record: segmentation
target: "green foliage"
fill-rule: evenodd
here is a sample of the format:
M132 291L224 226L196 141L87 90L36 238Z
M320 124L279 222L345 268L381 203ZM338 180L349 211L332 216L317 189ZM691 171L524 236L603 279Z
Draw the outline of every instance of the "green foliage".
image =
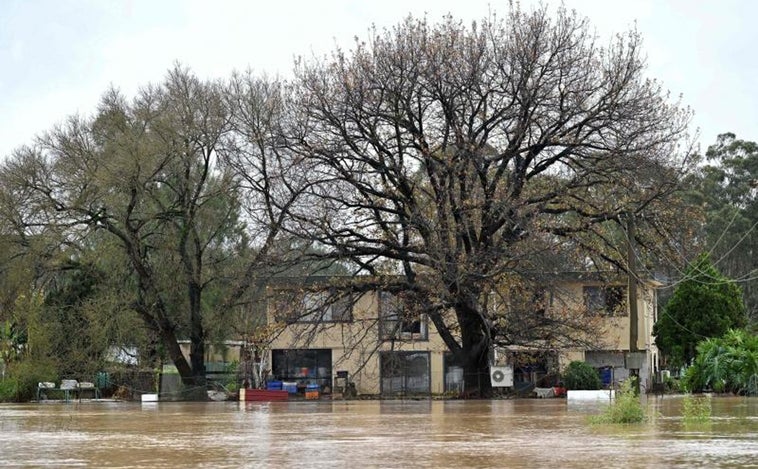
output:
M719 268L732 279L740 279L748 315L754 321L758 321L758 273L754 260L755 253L758 249L758 237L755 232L758 221L758 192L755 185L758 180L758 144L751 141L739 140L732 132L718 135L717 143L709 147L706 153L708 164L702 167L698 176L698 196L693 202L705 209L705 237L714 259L719 259Z
M703 254L686 269L684 281L677 287L672 297L666 305L654 327L653 334L656 338L656 344L667 358L669 365L677 368L691 362L695 355L697 343L704 338L721 336L728 330L745 326L747 319L740 289L736 284L725 277L714 267L707 254Z
M710 396L694 396L691 394L686 394L683 399L682 404L682 413L685 423L703 423L710 420L712 409Z
M80 378L93 376L103 365L103 357L108 345L100 333L103 325L108 323L106 316L110 311L97 309L93 311L92 303L96 301L101 280L105 276L94 265L86 263L74 263L68 262L48 289L42 307L45 313L41 318L48 332L51 355L55 357L60 375L65 377Z
M711 389L717 392L730 392L742 394L758 395L758 335L752 334L745 330L730 330L721 338L709 339L702 342L697 346L697 355L692 365L686 371L684 378L685 387L691 391L698 391Z
M674 378L670 376L665 377L663 382L666 393L677 393L681 392L682 388L680 379Z
M238 377L237 373L239 368L239 361L233 360L232 362L228 363L225 367L226 380L223 384L227 392L232 393L236 393L239 388Z
M6 380L0 382L0 401L6 400L19 401L28 401L36 397L36 393L39 382L48 381L57 381L57 375L54 363L50 360L42 360L28 359L17 363L8 369Z
M238 252L250 244L250 234L243 231L253 219L242 221L243 205L257 213L260 201L242 197L240 179L252 173L253 169L233 170L221 156L220 141L231 129L229 104L219 82L203 82L178 65L160 85L143 89L135 100L126 99L113 89L105 94L93 118L72 118L39 138L33 147L24 147L0 168L1 214L14 214L1 220L26 238L38 238L39 231L48 235L49 258L57 257L39 270L46 276L44 314L38 324L47 334L52 355L60 359L61 372L92 374L109 345L136 345L135 335L121 328L122 337L110 333L125 323L113 316L137 316L153 339L151 358L159 341L186 381L204 380L203 350L207 341L225 339L228 330L216 326L231 308L221 306L222 301L231 302L243 294L254 272ZM177 340L190 339L190 364L182 353ZM114 286L111 279L120 277L121 283ZM235 148L245 139L235 139ZM254 237L266 235L256 230Z
M597 424L627 424L640 423L646 420L646 414L639 397L633 388L633 384L632 380L626 380L616 392L615 397L603 413L590 419L591 422Z
M568 366L564 372L564 382L568 390L596 390L601 388L602 384L598 371L587 363L579 361L573 361Z
M0 322L0 360L6 363L10 363L20 358L27 340L25 332L14 322L8 321Z

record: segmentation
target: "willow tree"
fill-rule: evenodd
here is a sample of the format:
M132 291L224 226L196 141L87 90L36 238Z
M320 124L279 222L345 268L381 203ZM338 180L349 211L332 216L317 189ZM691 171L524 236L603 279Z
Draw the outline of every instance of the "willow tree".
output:
M320 183L309 191L310 209L295 213L302 226L301 235L328 249L331 257L350 260L358 273L400 275L394 286L421 304L450 350L464 365L468 389L478 387L481 375L487 373L490 349L496 343L508 343L487 299L509 275L534 268L534 245L556 253L570 244L580 253L603 252L603 244L614 245L603 233L626 226L625 215L640 220L638 233L654 227L687 162L686 129L691 115L670 99L659 83L646 77L640 36L634 31L618 36L605 47L599 45L587 21L561 8L552 18L546 8L525 12L514 6L504 18L491 17L467 26L449 17L437 24L409 17L394 28L378 31L349 51L337 50L329 58L299 64L294 85L295 112L288 143L309 165L308 175ZM624 268L626 261L611 249L604 256Z
M2 187L9 198L25 211L14 220L18 230L28 232L53 227L60 236L58 242L79 248L104 245L93 241L99 238L118 251L130 275L123 286L131 299L129 306L155 335L187 385L204 385L205 326L203 319L208 307L203 301L203 294L214 277L214 270L224 251L234 248L238 212L235 177L218 161L217 151L228 128L228 114L219 84L204 82L177 66L160 85L143 88L134 100L128 101L116 91L106 93L94 118L73 117L38 139L34 145L20 148L4 165ZM190 338L189 360L182 354L179 339Z

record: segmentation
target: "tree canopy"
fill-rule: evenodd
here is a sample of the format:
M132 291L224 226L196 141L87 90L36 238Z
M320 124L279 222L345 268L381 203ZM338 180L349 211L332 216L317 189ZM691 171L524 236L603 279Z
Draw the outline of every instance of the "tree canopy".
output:
M706 153L707 164L702 167L696 177L693 203L700 205L705 213L704 236L705 245L712 253L712 257L721 271L741 286L749 317L754 321L758 320L758 266L755 261L758 256L758 144L751 141L739 140L732 132L719 135L717 142L709 147Z
M505 337L487 299L509 275L542 268L533 262L543 254L575 249L581 266L594 253L607 264L625 268L624 219L633 215L640 223L639 238L654 246L674 208L672 197L690 160L685 131L691 114L671 101L658 83L646 77L639 35L634 31L619 36L606 47L599 46L586 20L562 9L551 19L544 8L526 12L514 6L504 18L492 18L467 26L450 17L436 24L410 17L392 29L377 31L350 51L339 50L326 60L300 64L293 90L301 137L290 139L290 147L314 166L308 175L314 179L308 212L292 212L301 225L301 236L327 248L332 257L350 260L359 273L403 275L400 288L415 295L451 351L460 358L469 377L486 372L490 347Z
M747 321L740 288L732 281L721 274L713 265L708 254L703 254L688 266L683 279L662 311L653 329L656 344L667 359L669 366L677 367L688 364L695 357L697 344L704 339L722 336L730 329L743 327Z
M162 84L144 87L131 102L114 89L105 94L93 118L74 117L37 139L34 145L23 147L4 163L2 171L3 211L5 225L22 240L44 238L55 246L65 246L66 255L91 259L112 276L122 271L121 306L102 313L121 314L127 310L135 313L178 369L186 385L204 385L205 343L210 337L206 329L223 322L219 312L234 308L260 264L259 258L275 237L278 213L272 200L279 195L270 190L269 171L276 171L280 166L263 163L267 128L262 120L272 109L261 96L264 90L254 78L236 77L229 83L203 82L181 66L174 67ZM178 340L190 339L189 361L184 357ZM257 119L246 119L242 110L255 111ZM244 174L235 164L246 156Z

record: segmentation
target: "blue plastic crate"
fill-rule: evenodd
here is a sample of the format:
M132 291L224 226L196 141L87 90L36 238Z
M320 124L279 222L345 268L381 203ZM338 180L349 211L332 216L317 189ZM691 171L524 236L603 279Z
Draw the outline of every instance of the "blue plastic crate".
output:
M281 390L283 389L283 385L281 381L271 381L267 383L267 390Z

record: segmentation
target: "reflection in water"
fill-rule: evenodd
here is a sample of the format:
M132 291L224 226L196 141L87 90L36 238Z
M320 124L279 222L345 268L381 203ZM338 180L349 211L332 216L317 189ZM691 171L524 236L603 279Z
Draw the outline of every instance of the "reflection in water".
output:
M611 467L754 467L758 461L758 399L718 398L713 400L713 418L708 424L686 425L681 418L681 397L648 398L651 421L641 425L617 426L590 426L586 415L599 411L597 407L569 408L565 400L421 401L341 401L258 403L161 403L146 405L128 403L34 404L0 406L0 466L215 467L270 467L280 468L321 467L555 467L565 468L594 466Z

